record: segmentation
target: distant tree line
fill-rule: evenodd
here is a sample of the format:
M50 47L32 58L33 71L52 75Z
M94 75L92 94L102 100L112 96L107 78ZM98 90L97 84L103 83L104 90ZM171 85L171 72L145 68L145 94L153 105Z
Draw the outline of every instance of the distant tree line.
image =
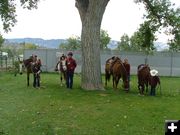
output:
M77 50L81 49L81 40L79 36L72 36L68 38L66 42L64 42L59 45L59 49L68 50ZM111 39L107 31L105 30L101 30L100 33L100 48L101 50L105 50L109 49L108 46L109 43Z

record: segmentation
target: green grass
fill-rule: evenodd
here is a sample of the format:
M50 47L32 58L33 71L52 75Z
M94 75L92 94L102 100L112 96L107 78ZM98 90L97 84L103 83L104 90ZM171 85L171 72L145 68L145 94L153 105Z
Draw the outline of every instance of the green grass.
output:
M157 97L145 96L138 96L136 75L131 78L131 93L125 93L122 89L120 84L117 92L112 89L112 82L109 83L106 91L85 91L80 88L80 77L76 75L74 79L74 90L69 90L59 85L59 76L56 74L47 74L43 73L41 76L42 84L42 89L34 89L32 86L32 75L31 78L31 87L26 87L26 75L19 76L15 77L9 73L0 73L0 135L163 135L164 133L165 119L180 119L180 111L179 107L180 99L180 85L179 87L180 78L161 77L162 85L162 97L157 90Z

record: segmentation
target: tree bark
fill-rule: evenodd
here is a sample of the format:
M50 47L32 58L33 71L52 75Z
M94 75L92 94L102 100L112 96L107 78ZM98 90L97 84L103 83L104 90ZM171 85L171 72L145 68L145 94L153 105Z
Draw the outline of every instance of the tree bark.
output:
M104 90L104 89L101 76L101 70L100 51L100 32L101 24L104 12L109 0L76 0L76 6L78 9L82 23L81 41L82 49L82 75L81 86L83 89L90 90Z

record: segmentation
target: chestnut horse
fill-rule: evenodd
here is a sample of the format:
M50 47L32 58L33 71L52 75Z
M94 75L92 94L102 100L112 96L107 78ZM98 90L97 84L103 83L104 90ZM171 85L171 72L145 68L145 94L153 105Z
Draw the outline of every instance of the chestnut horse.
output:
M144 95L144 90L146 85L146 94L148 91L148 85L150 78L150 67L148 65L142 64L140 65L139 65L137 69L138 83L138 88L141 95Z
M117 86L118 84L121 77L123 81L123 87L126 89L130 88L129 87L128 83L128 79L127 72L123 64L123 63L120 58L116 57L116 58L113 63L112 69L113 83L113 88L117 89Z
M107 82L111 80L110 79L112 74L112 67L116 58L115 56L114 56L110 58L106 61L105 68L105 86L107 86Z

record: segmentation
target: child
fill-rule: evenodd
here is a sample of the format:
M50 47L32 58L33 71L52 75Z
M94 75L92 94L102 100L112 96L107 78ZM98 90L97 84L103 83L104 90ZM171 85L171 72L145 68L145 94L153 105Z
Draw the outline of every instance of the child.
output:
M154 69L150 71L151 76L150 77L150 83L149 81L151 88L150 95L153 96L155 96L155 93L157 84L161 85L160 84L160 78L157 76L158 72L158 71Z

